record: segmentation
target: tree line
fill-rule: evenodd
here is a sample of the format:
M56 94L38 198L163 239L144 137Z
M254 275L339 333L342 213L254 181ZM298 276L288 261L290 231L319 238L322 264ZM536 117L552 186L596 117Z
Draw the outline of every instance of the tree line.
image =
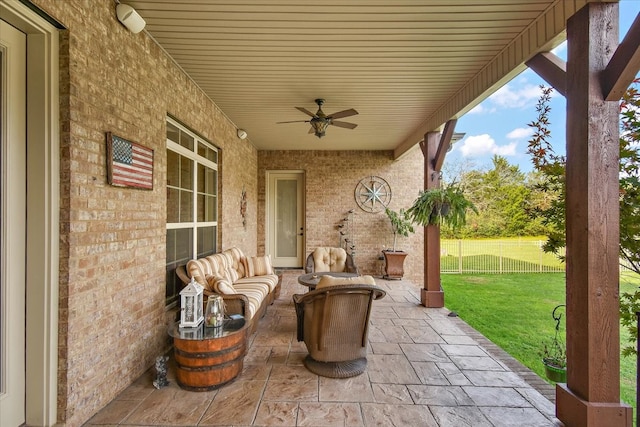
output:
M522 236L536 236L545 235L553 228L545 223L544 218L536 215L536 211L540 209L546 209L557 195L549 193L541 188L542 176L535 171L526 173L522 172L517 165L512 164L503 156L495 155L492 159L492 166L488 169L470 169L459 173L454 180L463 190L466 197L474 204L478 212L468 212L466 225L455 230L447 228L441 230L443 237L450 238L492 238Z

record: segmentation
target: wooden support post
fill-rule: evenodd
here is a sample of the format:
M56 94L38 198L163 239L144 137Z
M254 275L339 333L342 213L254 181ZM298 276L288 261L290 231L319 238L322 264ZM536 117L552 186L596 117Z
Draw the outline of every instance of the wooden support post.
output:
M442 289L440 279L440 230L438 225L427 225L424 229L424 252L425 256L424 269L424 287L421 291L421 304L426 307L440 308L444 306L444 292ZM437 132L430 132L425 135L424 141L420 144L424 157L424 189L437 188L440 186L440 172L435 169L436 159L436 155L440 141L440 134Z
M632 409L620 402L619 359L619 213L618 167L619 159L618 102L604 100L599 75L604 70L618 43L618 3L590 3L568 20L567 35L569 45L567 67L567 163L566 172L567 290L566 312L568 371L567 384L557 384L556 412L559 419L567 426L632 426Z

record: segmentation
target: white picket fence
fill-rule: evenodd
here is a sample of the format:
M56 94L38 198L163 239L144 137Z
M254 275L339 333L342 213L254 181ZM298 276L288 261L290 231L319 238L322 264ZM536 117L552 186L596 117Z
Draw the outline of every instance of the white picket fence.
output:
M543 241L539 240L534 241L528 240L450 240L442 239L441 244L441 273L545 273L565 271L565 266L555 255L545 253L542 249Z
M555 255L546 253L542 250L543 240L453 240L441 239L441 273L541 273L565 272L565 266ZM630 270L625 261L621 260L621 271ZM564 248L561 254L564 255Z

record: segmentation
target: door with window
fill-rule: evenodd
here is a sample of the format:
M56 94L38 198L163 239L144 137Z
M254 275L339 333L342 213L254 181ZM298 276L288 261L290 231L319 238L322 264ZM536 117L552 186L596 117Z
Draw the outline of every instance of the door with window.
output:
M25 257L26 243L26 55L26 35L0 19L0 205L0 405L0 426L16 426L25 423L25 339L26 335L25 318L26 261Z
M271 255L273 267L299 268L304 265L304 171L269 171L267 175L267 254Z

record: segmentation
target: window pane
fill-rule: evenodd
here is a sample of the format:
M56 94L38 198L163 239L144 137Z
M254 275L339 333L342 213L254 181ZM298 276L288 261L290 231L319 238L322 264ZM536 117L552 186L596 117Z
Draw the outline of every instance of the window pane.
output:
M193 231L190 229L175 229L167 230L166 235L167 248L166 253L166 285L165 296L167 305L177 301L181 285L180 281L176 275L175 270L178 266L186 264L192 258L193 236Z
M297 250L297 180L279 180L277 184L276 195L276 221L278 245L276 249L277 256L284 257L295 257Z
M193 167L194 161L187 158L183 156L179 156L181 157L180 162L180 188L192 190L193 188Z
M172 151L167 150L167 185L177 187L179 187L180 183L180 155Z
M180 145L187 148L192 151L194 150L194 138L186 133L182 131L180 133Z
M217 151L213 149L205 144L199 141L198 146L198 155L199 155L215 163L217 163Z
M210 227L204 227L198 228L198 243L197 256L198 258L206 256L212 254L216 252L216 229L215 225Z
M179 130L176 126L168 122L167 123L167 139L168 139L176 143L179 143L179 135L180 131Z
M217 193L215 185L216 185L216 178L217 172L213 169L212 169L198 163L198 192L202 193L211 194L215 194Z
M208 196L200 194L197 197L197 222L209 222L216 221L217 217L216 215L217 209L216 202L217 198L213 196Z
M180 191L180 202L179 206L180 212L180 222L193 222L193 193L190 191L186 191L182 190L184 191Z
M179 199L180 191L176 189L171 188L167 188L167 204L166 208L167 212L167 223L176 223L180 222L179 210L180 206L180 201Z
M217 219L217 197L212 196L208 196L207 195L206 200L207 209L205 217L205 221L209 222L218 220Z
M181 264L185 264L192 258L193 236L193 232L191 228L187 228L183 229L171 229L167 230L166 235L167 244L166 257L167 264L174 263Z
M175 251L176 255L176 262L185 264L188 260L192 259L193 243L193 230L189 228L187 229L180 229L174 230L176 235Z

